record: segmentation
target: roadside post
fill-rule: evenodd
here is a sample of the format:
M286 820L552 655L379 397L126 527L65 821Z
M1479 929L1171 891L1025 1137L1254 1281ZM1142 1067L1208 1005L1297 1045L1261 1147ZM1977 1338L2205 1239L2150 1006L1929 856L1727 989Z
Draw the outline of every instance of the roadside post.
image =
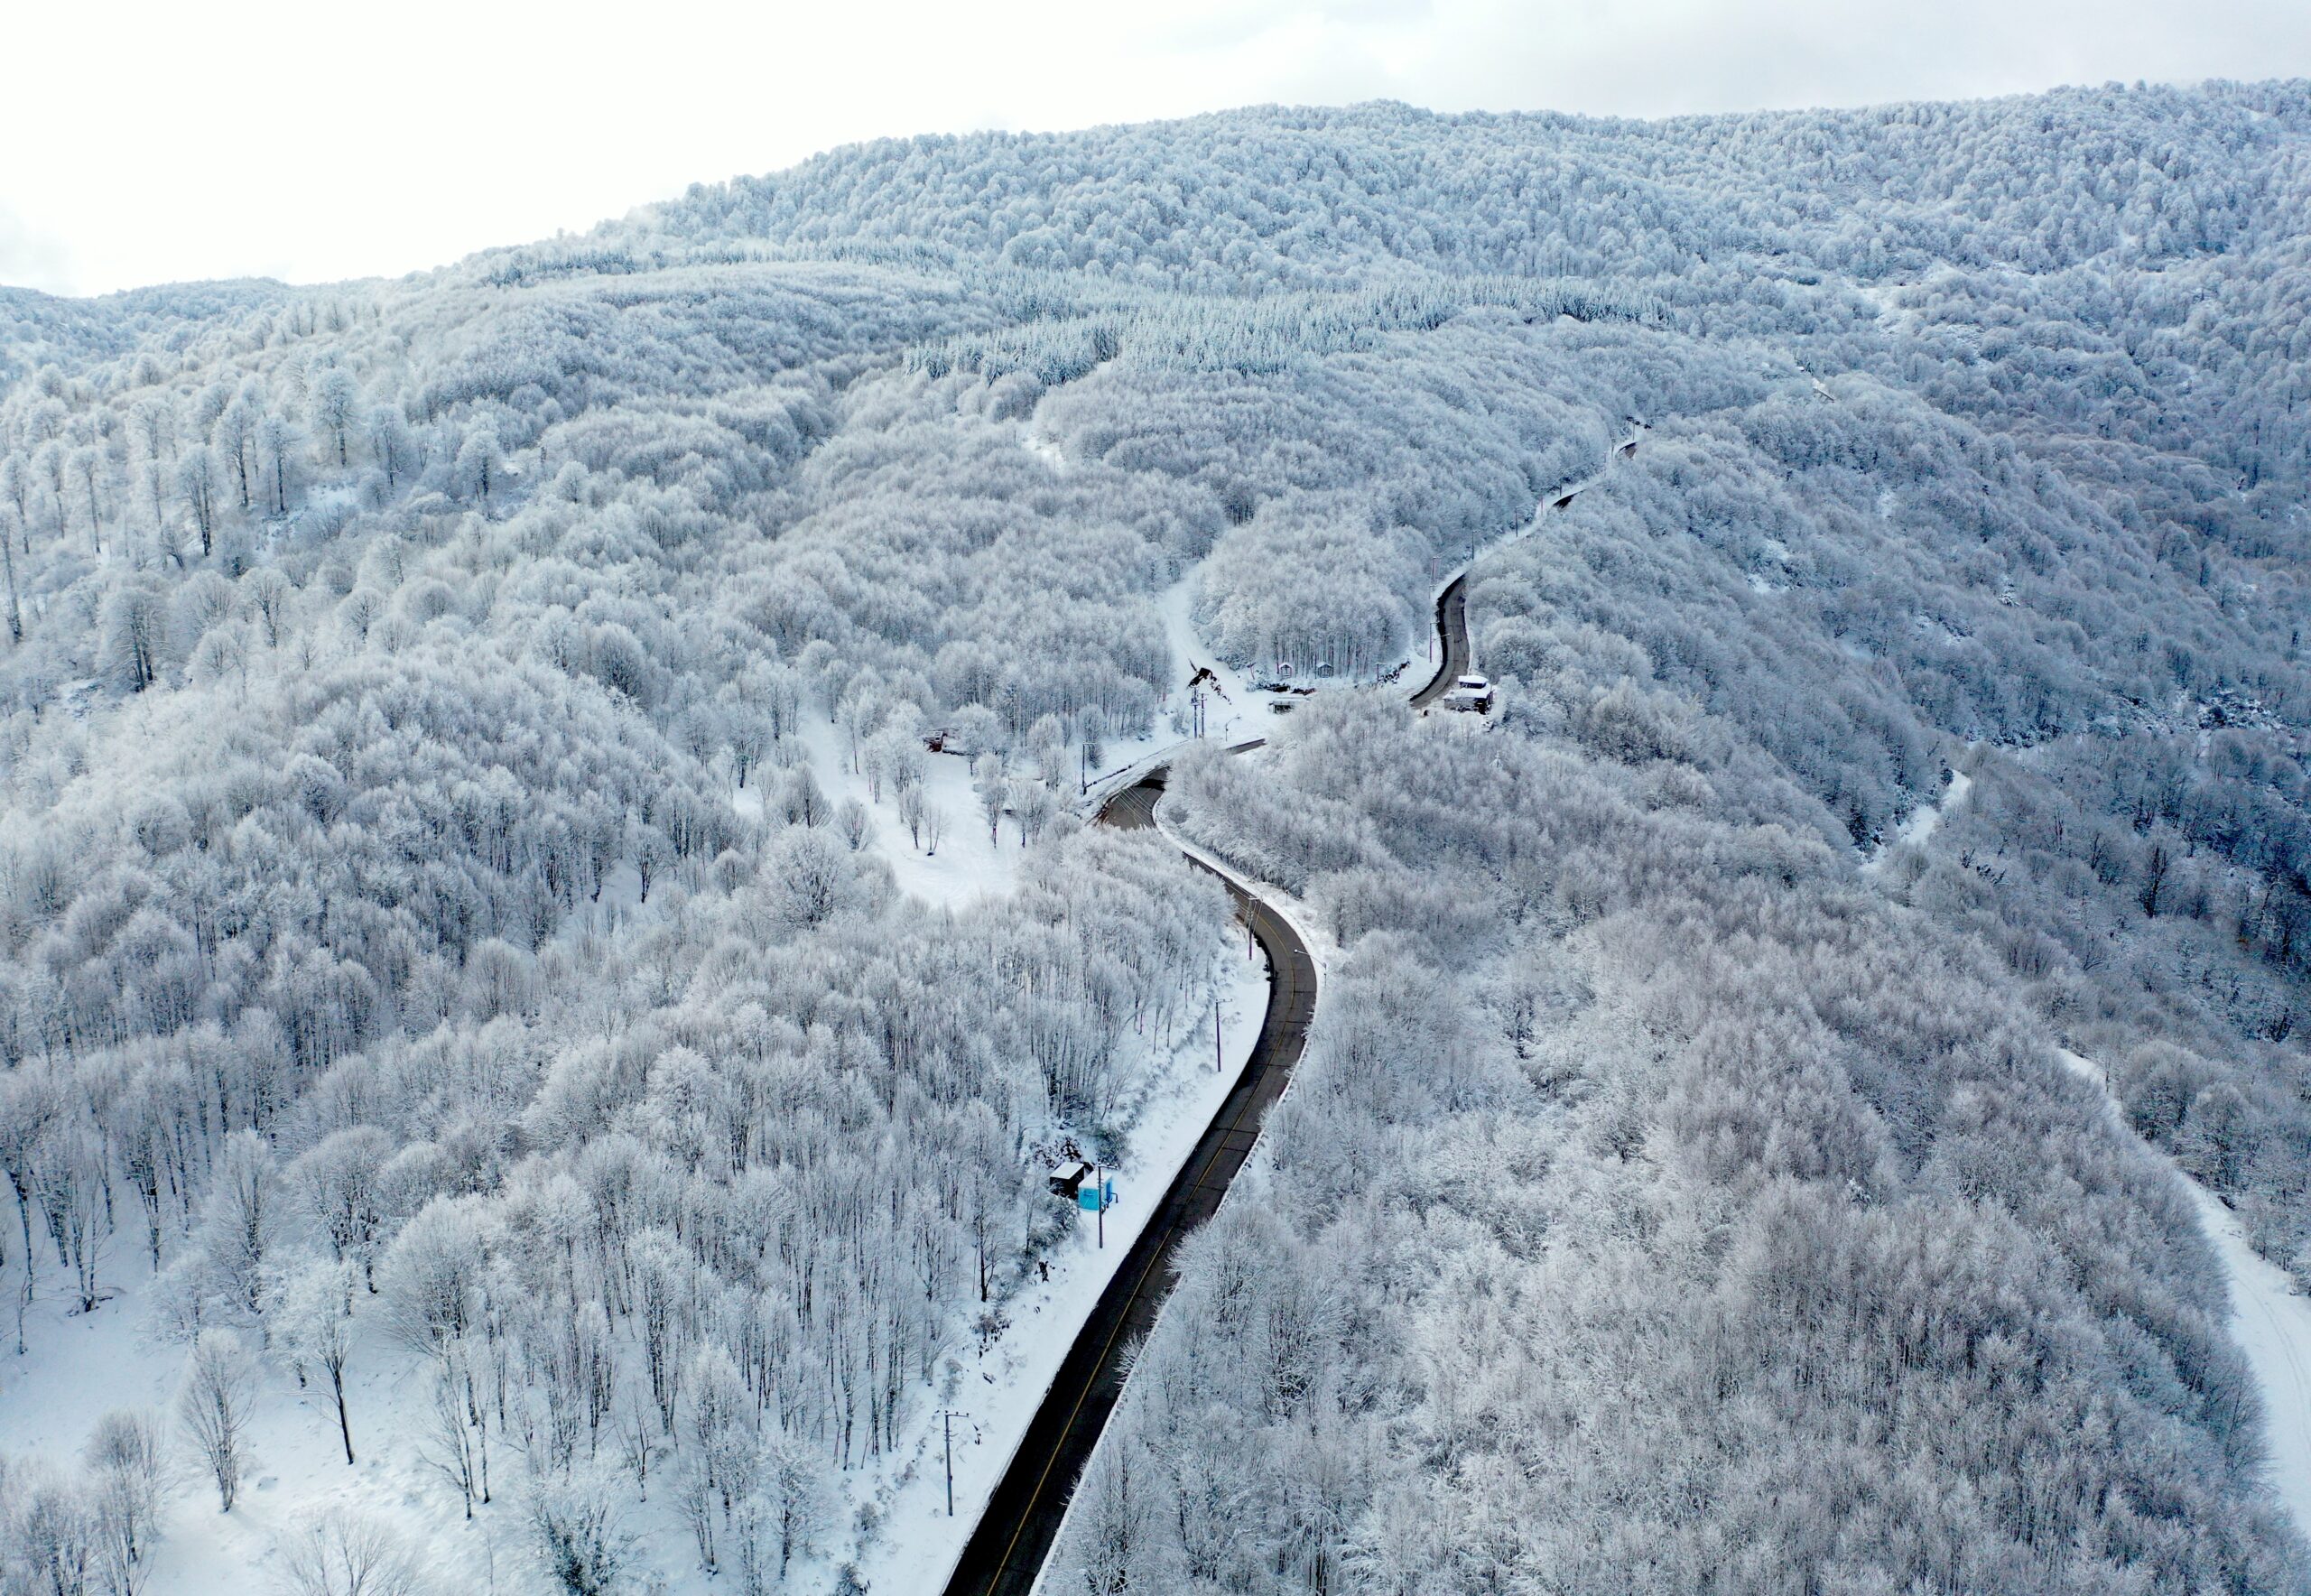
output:
M1097 1246L1104 1249L1104 1211L1113 1202L1112 1181L1105 1178L1100 1165L1094 1165L1093 1178L1089 1186L1078 1191L1078 1207L1093 1211L1097 1217Z
M946 1502L947 1517L954 1517L954 1507L952 1481L951 1419L956 1416L969 1417L968 1412L942 1409L941 1415L942 1421L942 1439L944 1447Z

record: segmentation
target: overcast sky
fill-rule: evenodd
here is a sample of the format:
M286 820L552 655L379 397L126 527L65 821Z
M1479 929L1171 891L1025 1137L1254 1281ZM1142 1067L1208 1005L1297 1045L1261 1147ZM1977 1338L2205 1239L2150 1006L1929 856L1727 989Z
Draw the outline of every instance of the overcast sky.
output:
M1441 110L1545 108L1629 115L1982 96L2085 81L2311 76L2311 30L2301 0L958 0L879 5L848 0L497 6L485 0L397 0L392 5L314 6L301 0L107 5L23 0L11 8L0 61L0 283L82 294L172 280L259 274L305 282L420 270L481 247L580 229L698 181L776 169L828 146L879 135L982 128L1061 129L1273 101L1335 104L1387 97Z

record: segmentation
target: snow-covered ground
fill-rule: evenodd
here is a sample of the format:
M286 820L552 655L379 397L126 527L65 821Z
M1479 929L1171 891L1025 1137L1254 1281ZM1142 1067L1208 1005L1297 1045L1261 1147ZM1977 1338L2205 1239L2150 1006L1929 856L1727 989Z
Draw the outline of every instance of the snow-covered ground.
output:
M1011 1326L979 1356L967 1341L947 1361L949 1389L922 1405L890 1458L838 1480L845 1500L812 1574L794 1588L818 1588L836 1562L854 1559L876 1591L934 1591L962 1545L1084 1317L1248 1059L1267 1008L1266 964L1230 954L1222 968L1218 1049L1209 1025L1187 1024L1172 1054L1150 1072L1136 1109L1128 1110L1129 1161L1111 1170L1118 1202L1106 1217L1106 1247L1095 1246L1096 1218L1081 1213L1076 1233L1050 1257L1051 1273L1004 1306ZM185 1467L172 1484L153 1572L152 1596L242 1596L270 1586L276 1539L311 1513L340 1506L389 1524L417 1547L445 1593L539 1591L529 1528L523 1517L520 1455L492 1437L494 1500L466 1524L453 1487L427 1460L422 1434L432 1366L365 1325L349 1368L348 1401L357 1465L345 1464L331 1409L320 1387L301 1390L279 1359L267 1359L251 1438L252 1468L234 1512L221 1515L206 1478ZM105 1276L119 1292L91 1315L70 1314L54 1276L27 1317L25 1357L0 1356L0 1452L65 1461L77 1457L100 1415L116 1407L145 1407L171 1416L181 1353L144 1333L149 1280L125 1230ZM698 1570L690 1539L654 1480L651 1500L624 1513L624 1527L636 1537L636 1589L705 1592L718 1586ZM955 1427L956 1516L946 1517L938 1408L964 1410ZM952 881L1000 887L1001 872L983 858ZM864 1507L880 1526L861 1544L851 1537Z
M1020 442L1023 449L1050 467L1055 475L1066 475L1071 466L1057 441L1038 434L1030 427L1023 430Z
M348 1404L357 1463L347 1466L325 1387L299 1389L285 1370L271 1362L253 1413L248 1467L235 1510L223 1515L208 1478L181 1459L162 1510L161 1540L151 1564L150 1596L249 1596L273 1588L275 1540L307 1514L343 1506L398 1528L422 1554L444 1592L528 1591L529 1537L517 1504L521 1460L491 1440L495 1505L477 1507L474 1523L463 1523L455 1490L424 1459L418 1436L429 1391L427 1367L414 1356L387 1346L372 1329L359 1335L348 1367ZM106 1278L121 1284L120 1294L88 1315L75 1314L53 1281L28 1315L24 1357L0 1356L0 1450L65 1464L78 1457L98 1417L116 1408L151 1408L172 1428L179 1351L153 1344L143 1332L148 1272L131 1257L134 1235L124 1231Z
M1220 660L1202 640L1193 619L1193 600L1197 571L1193 569L1157 598L1156 606L1173 659L1174 680L1163 705L1158 722L1193 712L1186 682L1200 670L1208 670L1215 680L1202 691L1204 738L1228 744L1265 735L1267 706L1277 696L1258 691L1240 671Z
M844 1505L811 1578L852 1558L875 1591L935 1590L958 1553L1088 1312L1248 1059L1266 1009L1267 981L1264 961L1230 957L1220 994L1218 1048L1208 1026L1187 1025L1175 1052L1150 1072L1130 1124L1129 1161L1110 1172L1119 1197L1100 1248L1091 1215L1049 1260L1051 1272L1005 1306L1010 1327L979 1355L967 1341L947 1363L949 1390L922 1406L891 1458L840 1479ZM309 1514L341 1506L386 1522L419 1548L445 1592L537 1589L529 1529L522 1516L519 1454L493 1445L494 1500L464 1522L454 1489L427 1459L422 1437L431 1366L371 1331L363 1334L349 1369L348 1398L358 1464L345 1465L330 1407L318 1389L300 1389L280 1360L268 1358L255 1415L248 1481L232 1514L220 1514L207 1481L185 1469L172 1486L150 1588L155 1596L242 1596L270 1584L276 1540ZM172 1411L181 1352L144 1334L149 1280L125 1230L105 1276L118 1292L92 1315L70 1315L56 1285L35 1302L27 1321L26 1356L0 1358L0 1452L65 1461L77 1456L99 1417L116 1407ZM935 856L916 846L890 803L869 803L866 778L851 774L839 728L816 719L803 732L803 755L831 805L856 797L871 817L868 847L886 859L901 888L929 903L956 906L1010 890L1023 853L1012 828L991 843L962 757L928 757L925 786L947 821ZM625 1514L642 1586L671 1592L711 1590L664 1489ZM1224 696L1213 701L1209 735L1237 740L1256 734L1237 673L1217 666ZM621 867L586 928L596 934L642 911L630 868ZM1206 661L1188 617L1184 581L1165 601L1179 658ZM955 1409L955 1517L946 1516L939 1408ZM757 812L783 774L766 766L732 801L742 812ZM1118 753L1128 758L1178 741L1167 727ZM855 1539L861 1508L879 1528Z
M2268 1470L2279 1494L2304 1532L2311 1535L2311 1300L2292 1292L2287 1274L2254 1253L2235 1214L2199 1183L2186 1178L2204 1226L2223 1259L2232 1286L2232 1332L2254 1372L2264 1398L2269 1453Z
M1947 786L1934 804L1918 807L1899 827L1898 836L1900 842L1914 846L1924 846L1948 812L1964 802L1973 784L1972 777L1964 771L1953 769Z
M1267 737L1283 717L1268 708L1273 701L1291 702L1297 696L1263 692L1243 673L1223 662L1203 645L1193 618L1193 598L1196 571L1194 568L1158 596L1156 601L1173 660L1173 682L1147 737L1111 743L1078 812L1089 815L1105 797L1135 781L1140 774L1200 739L1228 747ZM1196 696L1202 699L1202 737L1193 736ZM1195 693L1188 684L1200 670L1211 673Z
M2253 1252L2234 1213L2198 1183L2177 1169L2226 1271L2232 1302L2231 1331L2247 1359L2263 1398L2269 1454L2266 1469L2277 1493L2304 1533L2311 1534L2311 1299L2294 1293L2285 1273ZM2100 1064L2065 1049L2059 1053L2065 1065L2102 1091L2114 1119L2125 1128L2124 1118Z
M1974 782L1965 771L1953 768L1948 784L1934 803L1917 806L1899 825L1892 840L1880 848L1861 867L1866 875L1880 869L1893 846L1923 847L1946 815L1965 801Z
M924 790L929 803L940 812L945 824L934 855L918 845L901 821L890 791L880 804L870 800L868 778L852 771L840 728L821 715L806 715L800 738L811 770L831 806L853 798L866 807L871 821L868 847L883 857L901 889L929 904L955 906L1010 892L1023 851L1016 830L1007 821L1000 838L992 841L971 782L970 759L940 753L925 756ZM784 775L767 767L734 800L741 812L756 812Z

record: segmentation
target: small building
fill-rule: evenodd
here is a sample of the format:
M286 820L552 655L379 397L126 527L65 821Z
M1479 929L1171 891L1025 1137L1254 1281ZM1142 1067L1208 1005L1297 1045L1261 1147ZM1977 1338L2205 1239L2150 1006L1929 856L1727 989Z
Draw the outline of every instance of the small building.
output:
M1048 1177L1049 1189L1055 1194L1073 1201L1077 1199L1081 1183L1092 1174L1092 1165L1082 1161L1070 1161L1053 1167Z

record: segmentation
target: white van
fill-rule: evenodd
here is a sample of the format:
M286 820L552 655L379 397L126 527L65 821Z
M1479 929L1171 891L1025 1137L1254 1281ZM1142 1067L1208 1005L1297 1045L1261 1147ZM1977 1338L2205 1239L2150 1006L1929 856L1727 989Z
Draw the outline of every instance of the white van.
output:
M1443 694L1441 701L1445 708L1454 710L1489 713L1494 700L1493 686L1484 675L1472 673L1459 676L1452 688Z

